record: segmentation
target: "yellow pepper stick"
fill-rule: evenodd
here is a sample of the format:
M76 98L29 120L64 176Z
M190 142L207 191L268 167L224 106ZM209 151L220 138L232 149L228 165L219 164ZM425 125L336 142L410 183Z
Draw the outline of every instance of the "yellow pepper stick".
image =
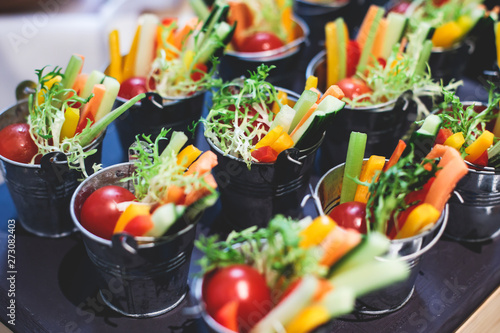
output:
M284 132L282 132L278 138L270 145L272 149L276 151L278 154L287 149L291 148L294 144L293 140L288 133Z
M114 29L116 30L111 31L109 35L109 43L110 63L108 73L108 75L115 78L118 82L122 83L122 58L120 53L119 34L118 30Z
M80 112L78 108L67 107L64 114L65 119L61 129L60 136L62 139L67 138L71 138L74 136L79 120L80 116Z
M474 162L480 156L493 144L494 134L489 131L485 130L472 144L465 148L465 152L468 154L464 159L470 162Z
M113 233L117 233L122 232L125 228L128 222L132 220L134 217L142 215L150 215L150 205L135 202L130 204L120 216L115 226Z
M465 142L465 140L462 132L458 132L454 134L447 138L443 144L454 148L458 150L460 149Z
M282 90L279 90L277 94L277 99L281 104L282 105L288 104L288 96L286 92ZM276 100L273 104L272 108L272 112L275 114L277 114L280 110L280 105Z
M201 150L200 150L193 145L189 145L180 151L177 156L177 164L187 168L201 155Z
M266 146L271 146L271 145L283 132L283 128L280 124L267 133L256 145L255 148L256 149Z
M307 78L304 90L308 90L312 88L317 88L318 81L318 77L314 76L315 75L311 75Z
M330 315L328 311L324 305L314 304L310 305L304 309L290 322L286 326L286 333L304 333L308 332L330 320Z
M286 42L288 43L292 42L295 38L294 29L293 12L291 4L291 1L281 0L277 0L277 4L281 9L281 23L286 33L286 38L287 38Z
M381 172L385 164L385 157L382 156L372 155L366 163L360 175L359 179L363 182L367 182L371 183L375 175ZM362 185L358 185L355 194L354 201L365 203L367 203L369 195L368 186Z
M56 76L54 77L53 77L46 82L45 82L43 91L39 91L38 96L38 103L39 105L44 103L45 101L44 93L42 92L47 92L46 89L48 90L52 88L52 87L56 82L60 82L62 79L62 77L60 76Z
M336 25L335 21L331 21L333 22L328 22L325 26L325 42L327 65L327 82L326 86L330 86L337 83L339 75L339 65L338 67L339 59L339 51L337 46L338 42L337 43Z
M320 244L328 233L336 227L335 221L326 215L322 215L317 217L305 228L300 232L301 239L299 245L300 247L305 248L318 245Z
M497 63L500 67L500 22L496 22L494 26L495 34L496 45L497 57Z
M408 216L406 221L401 229L396 236L396 239L401 239L411 237L415 235L425 228L425 227L434 223L439 219L441 213L435 207L428 203L422 203L411 212Z
M136 30L136 32L132 43L128 54L125 58L124 66L123 70L122 79L123 81L131 77L135 77L135 64L137 52L139 37L141 29L141 26L139 25Z
M454 21L450 21L436 28L432 38L433 45L436 47L448 48L452 46L460 37L462 33L462 28L458 24L458 23Z

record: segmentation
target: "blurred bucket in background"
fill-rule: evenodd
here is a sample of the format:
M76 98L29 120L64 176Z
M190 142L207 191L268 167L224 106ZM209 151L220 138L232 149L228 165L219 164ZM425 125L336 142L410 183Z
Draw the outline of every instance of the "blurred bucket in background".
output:
M382 261L395 256L399 256L398 260L402 260L406 262L410 270L410 274L407 280L392 285L365 295L358 299L356 305L356 312L371 315L380 315L390 313L396 311L404 306L410 300L415 288L415 284L420 268L422 256L432 248L440 238L446 227L448 220L448 206L446 206L439 219L432 228L419 234L409 238L391 240L388 252L384 257L377 257L377 259ZM333 208L339 204L345 165L344 163L331 169L320 178L313 194L318 209L325 214L329 214Z
M89 257L100 276L99 286L101 298L110 308L126 316L141 318L157 316L173 309L184 299L188 288L188 281L189 265L194 243L197 222L201 214L192 219L182 216L183 222L177 220L174 234L158 238L148 237L133 237L126 234L115 234L111 240L106 240L91 233L82 226L79 221L80 213L84 201L96 190L107 185L114 185L123 187L133 191L133 186L130 182L121 182L122 178L130 176L134 169L133 163L128 162L108 167L86 179L77 189L71 200L70 209L73 222L81 233Z
M453 78L457 81L461 79L464 74L468 61L474 49L473 42L466 40L449 48L433 48L428 62L432 78L438 81L442 80L445 85L449 83Z
M0 168L17 211L19 221L22 227L34 235L53 238L67 236L75 231L68 208L73 193L84 177L82 172L69 168L66 155L61 152L51 152L42 157L40 164L26 164L13 161L0 155ZM24 100L5 110L0 115L0 129L15 123L25 123L29 113L28 102ZM88 150L97 149L96 153L87 157L85 161L86 170L88 174L92 173L92 164L101 164L102 144L106 132L104 132L84 149Z

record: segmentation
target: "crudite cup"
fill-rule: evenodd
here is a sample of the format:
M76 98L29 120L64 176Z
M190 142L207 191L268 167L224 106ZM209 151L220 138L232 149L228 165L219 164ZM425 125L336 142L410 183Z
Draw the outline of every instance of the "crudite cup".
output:
M468 172L457 184L454 194L449 201L449 212L450 220L445 231L445 235L455 240L475 243L489 241L500 235L500 169L476 165L465 161L468 167ZM479 102L474 102L466 101L461 103L466 107L475 104L475 112L481 112L487 106ZM491 130L490 126L494 124L489 124L486 128Z
M225 81L230 81L235 78L248 75L249 71L254 72L262 64L269 66L277 66L269 72L269 76L266 80L274 85L292 89L296 80L297 68L305 48L307 39L309 35L309 29L306 23L299 18L293 18L296 23L295 35L298 36L295 40L279 48L271 50L259 52L240 52L232 50L226 50L220 61L218 68L219 76Z
M368 294L358 299L356 305L356 312L369 315L380 315L390 313L396 311L404 306L410 299L414 291L416 281L420 267L422 257L427 252L438 242L446 227L448 219L448 206L446 206L439 219L432 228L417 235L409 238L391 240L388 252L383 256L376 258L382 261L398 256L398 260L402 260L406 262L410 270L408 279ZM317 208L320 213L329 214L334 207L339 204L345 163L343 163L331 169L321 177L314 191L313 195Z
M19 221L24 229L33 234L39 236L56 238L66 236L75 231L75 227L71 220L68 207L73 193L84 176L82 172L69 168L66 155L61 152L51 152L42 157L40 164L26 164L13 161L0 155L0 168L17 211ZM0 117L0 130L11 124L18 123L25 123L29 112L27 100L23 100L1 112ZM87 173L92 173L92 164L101 164L102 143L105 131L83 150L88 151L96 148L96 153L87 157L85 163Z
M324 172L334 166L344 162L347 151L349 136L351 131L362 132L368 135L365 152L367 156L374 155L390 156L396 146L398 141L410 127L417 117L417 105L413 99L412 91L405 91L398 99L379 104L373 106L352 108L348 105L338 112L327 132L324 142L321 148L320 161L320 169ZM322 51L315 56L308 65L306 72L306 77L313 75L318 77L318 88L325 90L326 84L326 51Z
M152 92L146 93L146 97L131 107L115 120L115 125L118 132L120 142L125 153L126 154L130 145L136 141L136 135L142 134L151 136L152 142L158 136L163 128L171 129L167 137L168 139L173 131L181 131L187 134L189 143L193 143L194 139L188 132L190 128L201 116L204 105L205 93L205 89L186 97L164 99L159 94ZM121 105L127 101L119 96L115 102L115 108ZM167 140L162 140L161 144L166 144Z
M102 299L110 308L124 315L132 317L153 317L172 310L184 299L187 292L189 265L194 243L197 222L202 212L192 212L181 217L182 221L177 221L175 225L181 225L174 234L157 238L149 237L133 237L126 234L115 234L111 240L106 240L91 233L82 226L79 221L82 205L92 192L104 186L115 185L123 187L133 191L133 186L131 182L124 182L120 180L131 175L135 168L132 162L127 162L105 168L86 179L76 190L71 200L70 206L71 216L75 225L81 233L89 257L100 276L99 287Z

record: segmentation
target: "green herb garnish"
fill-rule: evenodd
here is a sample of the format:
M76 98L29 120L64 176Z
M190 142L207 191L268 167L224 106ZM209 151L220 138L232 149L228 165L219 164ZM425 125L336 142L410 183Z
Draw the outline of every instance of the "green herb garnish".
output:
M277 98L277 91L271 83L265 81L269 72L273 67L269 67L263 64L258 67L256 72L252 72L248 78L234 80L228 83L219 82L219 86L214 86L213 105L206 119L201 120L205 126L205 136L217 146L226 154L243 159L249 167L254 159L251 155L251 150L254 146L255 138L260 139L267 133L273 117L270 107L271 103L275 101L279 102Z
M136 140L137 144L134 148L136 151L134 163L135 169L131 176L123 179L122 181L127 181L131 180L134 186L134 193L138 201L146 203L155 203L160 202L165 198L167 191L170 186L177 186L185 189L185 194L204 187L215 193L215 189L205 182L204 176L197 173L186 175L185 173L186 169L181 165L177 165L177 154L173 150L166 149L160 154L159 144L162 140L166 140L166 136L169 130L163 128L161 132L157 137L153 143L150 136L142 135L142 141L137 135Z
M388 223L393 223L397 229L397 216L404 210L415 203L407 203L405 200L408 194L421 189L435 174L438 169L436 164L431 160L424 160L422 164L413 162L413 148L409 154L400 158L398 162L386 171L379 174L379 178L377 182L372 182L369 186L369 191L370 195L367 203L366 216L368 229L386 234ZM431 166L430 171L423 165Z

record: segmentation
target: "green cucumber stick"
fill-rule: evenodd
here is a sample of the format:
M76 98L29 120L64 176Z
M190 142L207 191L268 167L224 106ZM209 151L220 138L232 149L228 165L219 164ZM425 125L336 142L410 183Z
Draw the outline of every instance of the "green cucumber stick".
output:
M104 79L103 83L106 88L106 90L100 104L95 116L95 121L99 120L112 110L115 101L118 95L120 88L120 83L116 79L112 77L106 76Z
M348 147L341 192L340 203L349 202L354 200L357 184L353 179L359 177L362 167L367 138L367 134L359 132L351 132Z
M175 155L177 155L183 146L187 143L188 139L187 135L183 132L179 131L174 131L171 136L170 140L167 146L164 150L161 155L165 156L163 155L169 154L173 151Z
M431 40L425 40L424 43L418 59L418 61L415 68L414 74L419 75L423 75L425 72L427 68L427 64L431 54L433 46L433 44Z
M84 62L83 57L79 55L73 54L70 58L70 59L66 68L64 72L64 76L62 80L61 79L62 88L65 89L71 89L73 86L76 80L78 75L81 71Z
M290 127L293 130L296 126L318 99L317 93L311 90L304 90L299 98L293 108L296 112Z
M361 53L357 68L356 69L356 73L364 73L365 70L372 55L372 50L378 29L380 21L383 17L385 13L384 9L379 8L375 14L369 30L368 31L368 37L367 37Z

